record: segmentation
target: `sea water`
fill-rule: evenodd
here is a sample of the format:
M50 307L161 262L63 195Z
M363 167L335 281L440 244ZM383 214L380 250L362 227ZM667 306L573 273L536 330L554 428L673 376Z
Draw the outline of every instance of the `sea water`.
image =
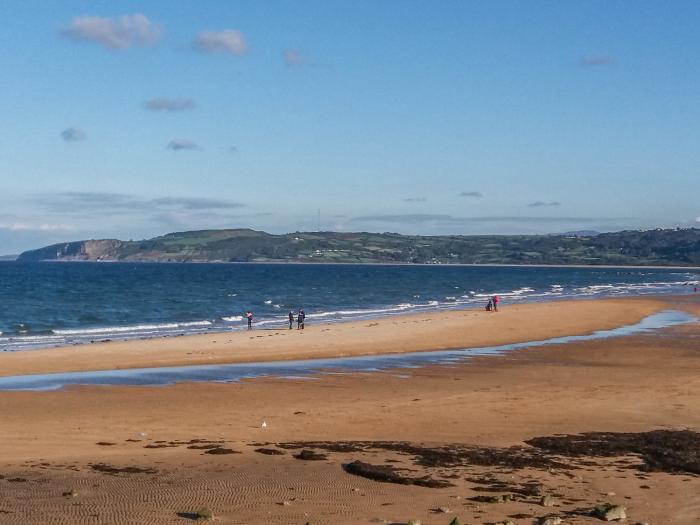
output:
M502 306L529 301L635 295L692 293L700 278L699 270L532 267L346 265L342 264L171 264L149 263L34 263L0 262L0 351L14 351L108 340L146 338L239 329L245 328L244 313L251 309L257 327L280 327L285 325L289 311L305 308L307 323L362 319L422 311L471 307L482 308L490 295L497 294L502 297Z

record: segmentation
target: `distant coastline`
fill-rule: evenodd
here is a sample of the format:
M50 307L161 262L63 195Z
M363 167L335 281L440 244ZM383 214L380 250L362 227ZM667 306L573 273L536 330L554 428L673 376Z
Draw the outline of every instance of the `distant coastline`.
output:
M331 263L336 264L483 265L555 267L599 267L696 268L700 266L700 228L628 231L590 235L446 235L426 236L361 232L299 232L277 235L246 229L214 230L179 232L140 241L123 241L116 239L94 239L55 244L20 254L16 260L21 262L54 261L213 263Z
M59 259L55 260L47 260L31 261L31 263L52 264L157 264L180 265L270 265L307 266L365 266L410 267L467 267L555 268L607 269L654 270L700 270L700 265L689 266L677 265L640 265L588 264L499 263L420 263L398 262L340 262L284 260L272 261L160 261L107 259L97 260ZM0 262L13 262L26 263L30 261L17 261L18 255L13 258L0 258Z

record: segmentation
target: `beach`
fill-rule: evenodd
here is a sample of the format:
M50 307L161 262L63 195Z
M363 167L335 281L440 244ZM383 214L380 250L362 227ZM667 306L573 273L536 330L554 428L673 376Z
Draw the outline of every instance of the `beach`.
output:
M625 506L629 523L690 524L700 523L700 410L700 325L696 322L632 336L536 347L437 366L374 372L311 376L303 379L263 378L231 383L183 383L165 387L71 387L49 392L0 392L0 488L0 523L189 523L198 509L206 506L220 523L406 523L410 519L446 525L456 516L463 523L496 523L508 519L519 525L548 516L561 516L565 523L599 523L588 514L595 504L608 503ZM3 375L347 356L477 347L587 333L633 324L654 313L675 308L700 318L700 301L690 296L563 301L505 306L497 314L476 310L426 312L347 323L309 324L305 331L260 330L109 343L0 354L0 370ZM550 496L554 506L542 506L542 496ZM603 434L564 438L594 432Z
M654 297L613 299L558 301L509 305L497 313L475 308L451 311L430 311L409 315L385 317L342 323L327 323L307 321L305 330L271 329L261 327L251 331L236 330L187 336L153 338L138 340L101 342L58 348L0 353L0 376L77 371L276 361L369 355L479 347L583 334L635 323L644 317L669 307L665 301Z

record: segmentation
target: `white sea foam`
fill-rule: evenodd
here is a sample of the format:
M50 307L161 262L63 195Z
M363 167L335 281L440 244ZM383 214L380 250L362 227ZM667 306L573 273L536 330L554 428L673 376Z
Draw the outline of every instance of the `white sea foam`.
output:
M430 306L428 305L416 305L409 303L403 303L394 306L382 308L370 309L340 310L322 312L307 314L306 318L322 318L331 317L354 316L362 316L402 311L421 306ZM438 304L437 301L431 301L436 305Z
M241 321L243 320L243 316L239 316L227 316L220 318L224 321L229 322L234 322Z
M152 331L169 330L181 328L208 326L212 325L211 321L196 321L192 322L171 323L153 324L148 324L128 326L104 327L96 328L74 329L56 329L52 330L53 334L64 336L71 336L92 335L118 333L133 332Z

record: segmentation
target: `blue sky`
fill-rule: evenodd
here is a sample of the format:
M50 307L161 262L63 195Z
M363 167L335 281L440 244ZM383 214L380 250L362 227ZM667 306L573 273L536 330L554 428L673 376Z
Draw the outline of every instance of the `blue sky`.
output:
M481 233L545 233L579 229L607 230L697 225L700 214L700 96L700 2L597 1L335 1L331 0L142 2L6 0L0 3L0 113L4 125L0 129L0 253L13 253L47 243L94 237L142 238L177 230L246 226L275 232L316 229L319 208L322 229L464 234Z

